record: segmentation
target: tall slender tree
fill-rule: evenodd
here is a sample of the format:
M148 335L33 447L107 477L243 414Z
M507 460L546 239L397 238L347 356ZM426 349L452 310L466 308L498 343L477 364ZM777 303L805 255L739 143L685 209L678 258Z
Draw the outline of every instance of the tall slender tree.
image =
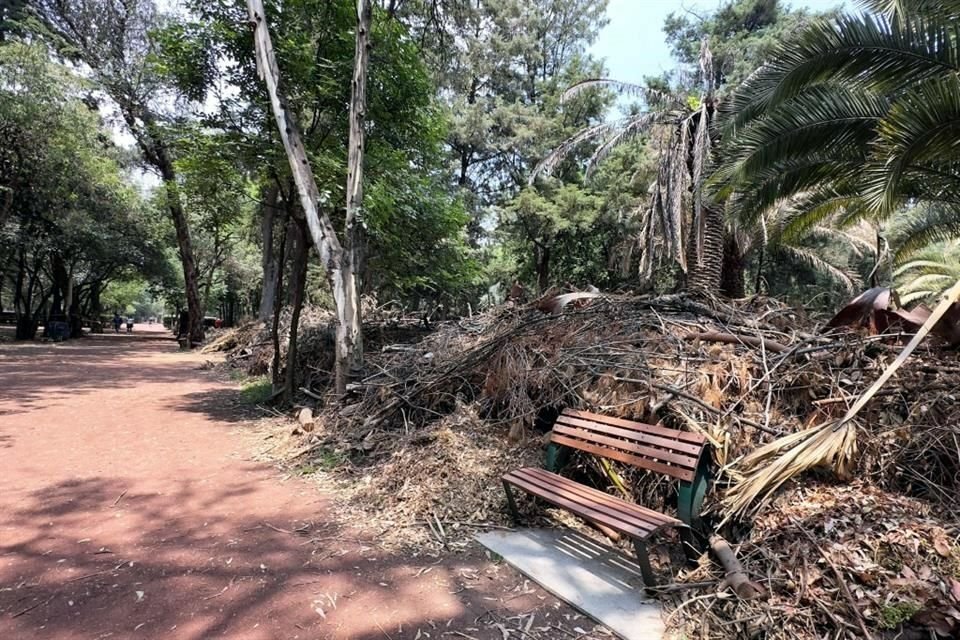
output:
M359 229L352 228L359 223L357 214L363 189L357 181L348 185L348 200L355 208L346 228L349 252L344 249L326 210L326 198L321 198L303 143L303 138L295 115L280 87L280 76L262 0L247 0L251 21L254 26L254 43L259 71L267 87L274 114L297 187L309 230L326 272L333 295L337 318L336 341L336 390L345 393L351 365L362 364L362 343L359 337L361 326L359 294L354 266L358 263L354 252L359 249ZM354 72L354 82L366 79L367 40L371 17L370 1L360 0L357 5L357 51L361 52L354 64L362 73ZM365 108L365 87L359 90L354 86L350 121L362 124L362 115ZM356 138L351 127L351 148L355 162L362 163L363 134ZM362 180L362 168L351 164L350 178L355 181Z
M31 7L45 28L45 35L51 36L64 56L86 64L92 70L95 81L114 102L141 152L144 161L158 172L165 190L165 204L175 227L179 256L183 271L186 299L189 316L189 336L191 343L202 341L204 336L203 318L205 313L200 295L199 278L188 219L181 200L173 153L156 103L165 96L166 88L150 63L155 47L150 31L159 25L159 18L153 0L130 0L123 2L111 2L104 0L37 0Z

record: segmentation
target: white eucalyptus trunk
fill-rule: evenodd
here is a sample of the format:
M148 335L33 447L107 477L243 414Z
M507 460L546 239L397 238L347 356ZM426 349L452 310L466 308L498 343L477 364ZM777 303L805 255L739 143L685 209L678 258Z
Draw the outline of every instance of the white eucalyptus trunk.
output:
M262 0L247 0L249 15L254 28L254 42L258 70L267 87L272 107L304 211L310 233L323 265L332 290L337 318L336 345L336 386L339 394L345 392L350 366L360 364L362 353L357 354L358 341L352 338L359 335L360 319L359 296L353 269L354 257L345 251L326 212L320 209L320 195L306 154L298 124L279 87L280 76L269 32ZM358 16L358 25L362 18L362 11Z
M344 239L346 252L343 270L343 276L348 288L359 292L358 275L362 272L363 228L363 167L364 155L367 75L370 48L369 35L372 18L372 0L357 0L357 18L354 67L351 89L346 196L345 232ZM361 312L358 295L345 302L344 316L345 322L341 323L337 341L347 346L343 353L338 353L337 370L338 374L362 367L362 345ZM344 362L338 361L342 355ZM338 387L342 383L338 378Z

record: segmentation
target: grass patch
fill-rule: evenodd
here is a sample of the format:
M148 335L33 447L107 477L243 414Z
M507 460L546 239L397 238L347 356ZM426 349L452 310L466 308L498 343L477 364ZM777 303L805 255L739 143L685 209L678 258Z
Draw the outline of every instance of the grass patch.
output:
M911 602L901 602L899 603L886 605L881 608L879 625L881 628L890 630L895 629L905 622L911 619L921 608L919 604Z
M295 473L301 476L305 476L310 475L319 471L331 471L347 462L347 458L342 454L330 449L320 449L316 452L316 456L308 462L298 465L295 469Z
M262 404L268 401L272 395L273 391L271 381L266 378L258 378L244 384L240 391L241 398L244 403L251 405Z

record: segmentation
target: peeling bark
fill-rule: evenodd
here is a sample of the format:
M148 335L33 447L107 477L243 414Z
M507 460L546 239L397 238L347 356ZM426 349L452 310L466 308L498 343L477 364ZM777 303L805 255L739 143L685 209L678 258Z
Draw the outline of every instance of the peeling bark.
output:
M254 28L254 41L258 70L267 86L272 108L297 187L309 230L332 290L337 319L336 346L336 388L338 393L344 393L351 366L358 366L362 361L362 343L360 339L360 315L359 294L355 274L357 263L353 250L359 250L360 224L358 217L359 200L362 196L362 166L355 163L362 163L362 126L363 104L357 102L358 74L354 75L354 88L351 104L351 133L350 146L352 162L348 171L348 211L345 224L345 249L339 239L327 213L320 208L321 198L302 140L299 125L280 88L280 76L269 32L262 0L248 0L249 17ZM368 0L359 0L358 8L357 51L362 53L356 63L363 71L359 78L365 86L368 33L372 8ZM360 137L356 140L353 126L355 116L359 121ZM362 91L358 98L365 98ZM350 211L349 203L355 204Z

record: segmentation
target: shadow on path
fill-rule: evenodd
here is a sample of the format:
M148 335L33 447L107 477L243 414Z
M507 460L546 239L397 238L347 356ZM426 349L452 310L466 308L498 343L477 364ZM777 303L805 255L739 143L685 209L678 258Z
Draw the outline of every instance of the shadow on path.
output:
M59 640L115 638L244 639L338 638L360 640L450 638L503 639L503 629L527 629L525 639L589 636L571 630L587 622L503 565L492 565L479 555L437 558L389 554L339 521L336 510L314 487L295 479L283 481L270 466L249 462L241 440L230 427L241 423L244 408L236 406L237 389L197 370L206 357L178 352L174 343L95 339L57 345L0 345L0 469L4 470L4 489L0 494L0 638Z

